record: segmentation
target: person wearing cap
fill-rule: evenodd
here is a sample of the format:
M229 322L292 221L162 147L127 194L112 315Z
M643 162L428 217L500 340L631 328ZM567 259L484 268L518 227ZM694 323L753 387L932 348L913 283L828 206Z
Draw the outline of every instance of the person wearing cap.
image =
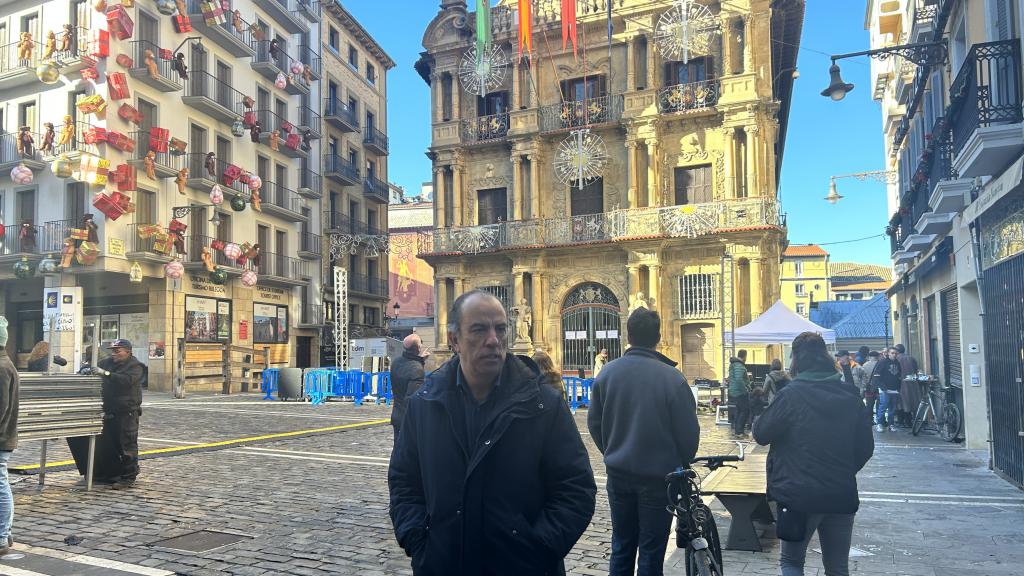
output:
M139 472L138 459L138 435L142 396L141 384L144 373L143 365L132 355L132 343L125 339L116 339L109 345L110 356L100 361L94 372L103 377L102 394L104 413L104 424L103 435L114 449L120 463L120 469L115 477L96 480L112 482L114 488L124 488L133 485Z
M7 319L0 315L0 555L6 554L12 542L10 536L14 514L14 502L8 478L7 466L12 453L17 447L18 435L17 431L19 400L19 375L6 350L6 345L8 340Z

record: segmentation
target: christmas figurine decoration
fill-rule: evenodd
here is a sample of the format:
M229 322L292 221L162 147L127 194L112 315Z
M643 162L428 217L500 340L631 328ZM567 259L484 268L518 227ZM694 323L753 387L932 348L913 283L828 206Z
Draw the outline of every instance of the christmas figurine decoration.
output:
M261 199L258 190L254 189L251 192L250 202L254 211L262 212L261 205Z
M45 46L43 58L48 59L52 57L56 50L56 36L53 31L49 31L45 42Z
M144 52L144 63L149 73L150 77L156 77L160 76L153 52L153 51L147 48Z
M74 139L76 130L72 116L66 114L63 119L63 123L60 135L57 144L61 146L70 145Z
M59 51L63 53L71 52L74 36L74 30L70 24L63 24L63 31L61 35Z
M213 272L215 268L213 260L212 255L209 248L205 246L202 247L201 259L205 267L208 272Z
M28 66L31 60L32 50L36 47L31 32L21 32L21 40L17 43L19 63L24 66Z
M173 239L173 244L178 254L186 254L184 238L184 234L188 227L188 225L178 220L172 220L169 225L167 230Z
M205 168L208 174L212 180L216 180L216 159L215 152L207 152L204 163Z
M258 120L253 123L250 129L250 138L253 143L260 143L260 136L262 129L260 122Z
M188 80L188 68L184 61L185 57L184 53L180 52L176 56L172 63L172 68L178 73L179 77L183 80Z
M311 150L311 143L313 139L313 134L311 129L307 128L304 132L302 136L302 150L308 152Z
M44 153L48 153L52 154L54 151L55 131L52 123L46 122L44 125L45 132L44 133L43 142L39 150Z
M155 158L156 154L151 150L149 150L143 160L144 167L147 177L151 179L156 179L155 170Z
M34 139L28 126L23 126L20 129L16 144L18 154L23 158L34 156Z
M303 65L302 73L302 77L306 85L309 86L312 84L313 80L311 67L308 65Z
M66 269L71 267L73 258L76 251L75 241L72 238L68 237L63 240L63 247L61 253L60 267Z
M256 244L254 244L245 251L243 255L248 261L258 268L260 265L260 246L257 242Z
M234 9L232 16L232 25L238 34L243 34L245 30L244 24L242 20L240 11L238 9Z
M270 41L269 48L269 54L272 60L277 60L280 54L280 46L278 40L275 38Z
M98 227L94 220L93 214L89 213L83 215L82 228L87 231L87 236L86 241L94 243L98 243Z
M36 248L36 230L32 223L32 221L28 219L23 219L19 232L19 237L21 252L34 253Z
M280 133L279 130L273 130L270 135L269 142L270 148L275 151L279 150Z
M183 0L173 0L177 8L177 12L179 16L183 16L187 15L187 11L185 3Z
M175 180L178 190L181 195L185 195L186 182L189 176L189 168L186 167L179 170Z

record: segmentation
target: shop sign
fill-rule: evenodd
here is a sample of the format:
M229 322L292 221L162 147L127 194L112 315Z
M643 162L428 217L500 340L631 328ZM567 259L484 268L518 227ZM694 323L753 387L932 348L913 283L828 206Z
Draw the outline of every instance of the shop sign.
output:
M257 285L257 295L260 300L274 302L287 302L289 293L284 290L278 288L265 286Z
M201 292L227 296L227 291L226 286L214 284L208 277L201 275L190 275L190 289L195 292Z
M243 340L248 340L248 325L249 327L248 321L242 320L239 324L239 339L245 341Z
M107 240L107 256L115 256L124 257L126 253L125 242L122 238L109 237Z
M994 223L982 228L981 247L983 268L987 269L1009 258L1024 252L1024 202L1018 202L1008 210L1009 215Z

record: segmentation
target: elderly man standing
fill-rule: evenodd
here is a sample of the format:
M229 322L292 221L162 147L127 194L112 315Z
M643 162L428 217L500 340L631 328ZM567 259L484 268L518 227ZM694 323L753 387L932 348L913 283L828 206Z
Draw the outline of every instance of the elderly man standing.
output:
M488 293L476 290L458 296L448 314L448 343L457 355L427 377L421 389L409 399L407 411L389 468L390 514L398 543L412 559L412 570L415 575L461 576L558 574L563 568L562 561L589 524L595 505L596 487L588 455L568 407L553 387L547 385L532 359L506 354L507 317L500 301Z
M407 398L416 393L424 379L424 364L429 352L423 350L421 338L417 334L412 334L403 339L403 354L392 363L390 368L393 403L391 418L391 424L394 430L394 440L396 444L401 424L406 412Z
M8 463L12 453L17 447L18 435L17 431L19 402L19 375L6 350L6 345L8 340L7 319L0 315L0 556L7 553L12 542L10 535L14 514L14 502L8 478Z
M125 339L116 339L109 346L110 356L100 361L94 373L103 376L102 391L104 414L103 435L114 449L120 465L115 476L111 478L96 478L100 482L112 482L114 489L133 487L139 472L138 459L138 436L142 397L141 384L144 373L143 365L132 355L132 343Z

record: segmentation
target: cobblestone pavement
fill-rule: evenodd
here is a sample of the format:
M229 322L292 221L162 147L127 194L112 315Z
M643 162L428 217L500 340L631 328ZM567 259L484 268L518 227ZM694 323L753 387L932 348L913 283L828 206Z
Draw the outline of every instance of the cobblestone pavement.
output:
M17 551L50 555L86 555L90 563L112 560L122 563L104 572L32 567L12 572L13 563L0 559L0 574L133 574L236 575L409 574L408 560L395 543L387 513L386 469L393 438L388 424L372 424L340 431L274 439L145 459L137 486L131 490L83 492L71 486L79 479L75 471L50 472L41 492L32 476L15 477ZM932 439L914 439L902 433L878 435L883 443L861 478L865 499L855 533L855 546L872 556L857 557L855 574L908 574L921 576L1018 574L1024 551L1024 495L988 472L980 456ZM389 407L335 402L315 407L307 404L261 401L255 394L229 397L210 396L174 401L161 397L146 399L139 442L142 451L388 419ZM566 560L569 574L606 575L611 530L601 460L585 434L600 489L593 523ZM161 540L205 529L246 535L240 543L195 554L160 546ZM727 573L777 574L777 548L768 531L763 554L727 552ZM702 454L734 451L726 428L702 416ZM11 466L36 463L38 443L25 442L16 453ZM674 551L667 560L669 574L683 574L681 555ZM68 459L66 448L51 447L50 461ZM727 530L729 515L718 509L721 531ZM821 567L811 553L808 575ZM585 432L586 410L575 417ZM76 546L64 543L67 537L81 538Z

